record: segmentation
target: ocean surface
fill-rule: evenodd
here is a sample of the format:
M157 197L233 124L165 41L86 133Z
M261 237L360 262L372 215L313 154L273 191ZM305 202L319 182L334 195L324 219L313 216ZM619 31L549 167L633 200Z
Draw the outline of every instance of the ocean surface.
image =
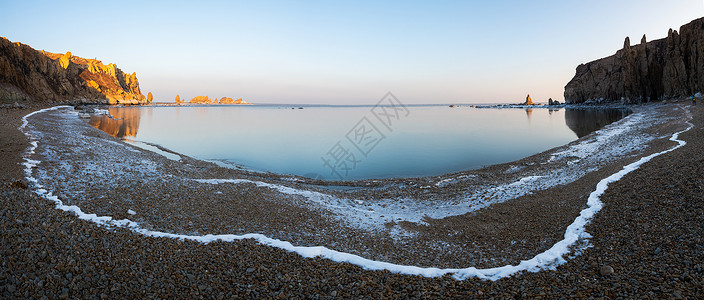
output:
M112 117L93 115L88 123L114 136L139 145L155 144L192 157L256 171L282 173L331 180L349 180L375 178L432 176L513 161L571 142L627 115L625 110L585 109L511 108L492 109L463 106L451 108L446 105L364 106L219 105L215 106L174 106L118 107L108 108Z

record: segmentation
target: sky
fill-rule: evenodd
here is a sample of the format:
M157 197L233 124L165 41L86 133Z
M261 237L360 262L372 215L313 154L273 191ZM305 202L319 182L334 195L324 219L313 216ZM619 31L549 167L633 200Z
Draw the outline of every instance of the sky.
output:
M114 63L126 73L136 72L143 93L152 92L156 102L172 102L177 94L186 99L200 95L239 98L255 103L341 104L374 104L390 90L402 103L521 103L529 93L534 102L546 102L548 98L563 101L564 87L574 75L576 65L614 54L621 47L626 36L630 36L633 45L645 34L648 40L666 38L669 27L674 29L704 15L704 0L484 1L83 1L0 1L0 36L51 52L60 53L71 51L73 55Z

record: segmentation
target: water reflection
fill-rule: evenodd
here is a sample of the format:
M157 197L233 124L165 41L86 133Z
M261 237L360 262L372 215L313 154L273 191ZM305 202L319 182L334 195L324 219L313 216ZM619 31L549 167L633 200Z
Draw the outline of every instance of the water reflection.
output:
M88 123L92 126L101 130L117 138L136 137L140 121L140 108L134 107L126 107L122 108L109 108L108 110L112 118L106 116L92 115Z
M626 116L632 112L627 109L571 109L567 108L565 112L565 121L567 126L580 138Z
M89 124L118 138L127 138L154 143L195 158L232 162L250 169L280 173L304 175L319 174L324 179L338 179L321 161L321 157L330 151L331 146L344 139L350 128L369 112L370 107L323 107L309 106L302 110L281 109L277 106L203 107L117 107L108 109L113 117L93 116ZM394 123L393 131L385 131L386 137L345 179L357 179L438 175L511 161L566 144L625 116L629 113L623 110L537 109L458 109L449 110L439 106L415 106L407 119Z

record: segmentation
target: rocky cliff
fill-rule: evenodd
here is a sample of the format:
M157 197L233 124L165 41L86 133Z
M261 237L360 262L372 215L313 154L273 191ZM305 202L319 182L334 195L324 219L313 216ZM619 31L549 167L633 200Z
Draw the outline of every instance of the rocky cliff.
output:
M114 64L104 65L101 61L73 56L70 52L59 54L36 50L19 42L13 43L4 37L0 37L0 102L19 102L28 101L80 103L125 104L142 104L147 103L146 97L141 93L138 81L135 73L129 74L124 73Z
M670 98L689 97L699 92L704 92L704 18L700 18L680 27L680 32L670 29L667 38L647 42L644 34L639 45L631 46L630 39L626 38L622 49L617 51L614 55L577 66L575 77L565 87L564 97L567 103L606 102L639 103Z

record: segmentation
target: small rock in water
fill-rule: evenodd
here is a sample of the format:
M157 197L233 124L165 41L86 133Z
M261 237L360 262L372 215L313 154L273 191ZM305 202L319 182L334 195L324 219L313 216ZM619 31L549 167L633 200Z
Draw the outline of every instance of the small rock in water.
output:
M610 275L614 273L614 268L608 265L603 265L605 266L601 266L600 271L601 275L603 276Z
M127 213L130 215L136 215L136 212L130 209L128 209Z

